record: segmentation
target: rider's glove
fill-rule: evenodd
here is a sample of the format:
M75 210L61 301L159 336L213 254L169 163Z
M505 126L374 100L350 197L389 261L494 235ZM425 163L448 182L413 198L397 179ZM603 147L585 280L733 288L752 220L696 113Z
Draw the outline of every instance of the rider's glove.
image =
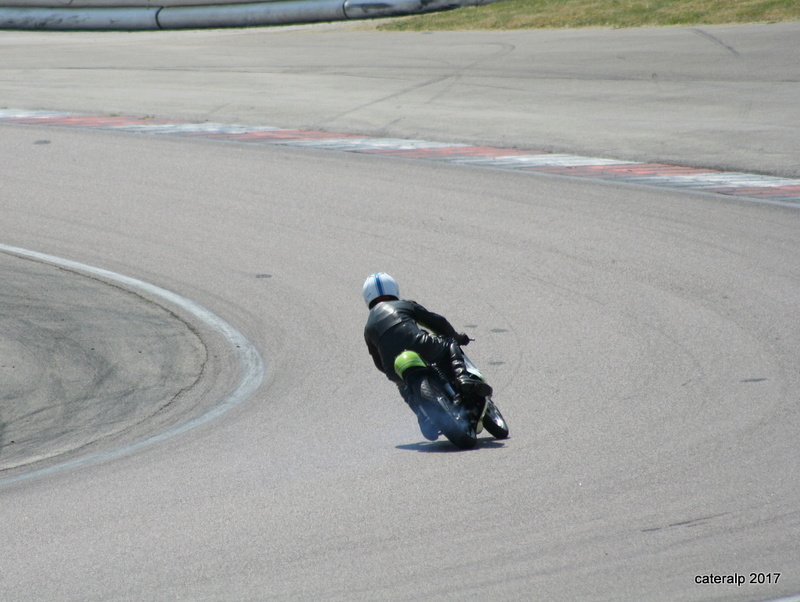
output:
M455 338L455 340L458 344L462 346L466 346L470 341L471 340L467 334L465 333L458 333Z

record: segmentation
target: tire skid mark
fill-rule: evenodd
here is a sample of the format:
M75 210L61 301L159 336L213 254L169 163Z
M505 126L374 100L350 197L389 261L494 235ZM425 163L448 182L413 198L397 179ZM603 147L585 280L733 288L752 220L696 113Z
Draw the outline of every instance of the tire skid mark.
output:
M240 370L240 378L231 392L204 413L151 436L117 448L0 479L0 487L27 480L55 474L66 470L81 468L114 459L167 440L205 424L222 415L246 400L260 387L265 376L265 366L260 354L253 344L240 332L227 322L204 307L187 298L157 286L131 277L66 259L0 243L0 251L14 255L33 259L110 281L125 288L140 292L144 292L168 305L179 307L221 335L235 352Z

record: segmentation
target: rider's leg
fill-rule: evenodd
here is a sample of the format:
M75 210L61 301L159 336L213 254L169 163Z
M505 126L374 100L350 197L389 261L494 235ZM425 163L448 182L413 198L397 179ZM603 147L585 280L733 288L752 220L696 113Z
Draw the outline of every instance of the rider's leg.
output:
M493 391L490 385L483 381L472 377L467 369L463 353L460 347L456 342L452 342L448 349L452 371L461 393L466 396L475 395L482 397L488 397L492 395Z
M463 354L460 347L453 339L445 337L434 337L427 334L423 334L416 339L412 348L428 361L434 363L454 378L461 393L465 396L477 395L487 397L492 395L492 388L485 382L472 378L466 367Z

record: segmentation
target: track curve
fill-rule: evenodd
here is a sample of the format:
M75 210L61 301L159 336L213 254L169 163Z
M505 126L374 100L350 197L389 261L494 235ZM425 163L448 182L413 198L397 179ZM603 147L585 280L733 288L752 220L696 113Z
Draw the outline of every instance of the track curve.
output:
M206 358L206 350L195 333L174 315L132 294L108 284L26 256L25 251L0 245L3 278L0 358L5 382L0 423L0 486L7 481L7 475L22 467L27 471L46 460L62 456L114 436L179 403L178 397L198 381Z
M208 423L244 401L262 384L265 369L259 353L237 329L192 301L148 283L110 271L33 251L1 244L6 288L11 280L11 295L4 295L4 333L17 333L3 341L3 368L10 368L21 387L7 392L6 404L16 415L3 421L2 451L13 445L10 454L3 453L1 486L113 459L163 441ZM219 400L202 379L207 366L209 349L199 337L208 330L219 336L237 359L238 383ZM205 335L215 354L225 353ZM214 360L211 370L221 372L221 362ZM189 316L190 323L176 312Z
M795 304L800 290L800 213L794 208L751 204L721 197L351 154L28 126L3 126L3 240L151 281L209 307L254 342L272 368L261 390L215 422L135 454L4 488L0 597L12 599L396 599L472 597L567 599L769 599L800 592L796 561L800 541L798 411L800 328ZM514 435L502 443L485 438L474 452L454 452L446 443L426 444L391 386L374 372L360 336L365 314L357 293L365 275L380 269L397 276L404 293L449 317L476 338L469 353L491 382ZM780 574L777 583L703 584L703 575ZM226 73L227 85L259 94L247 70ZM382 98L384 124L405 113L393 113L379 82L357 94ZM337 32L326 43L364 47L365 37ZM320 94L319 112L334 116L339 97ZM24 86L17 85L13 106L36 108ZM351 75L328 74L319 81L346 87ZM46 97L54 95L53 74L39 71ZM140 115L157 102L158 86L134 112ZM108 51L137 62L122 40ZM55 110L83 100L72 90ZM76 51L88 38L72 37L62 43ZM460 119L455 114L430 127L445 129ZM636 138L618 114L622 139ZM208 110L201 98L185 112ZM157 80L160 67L138 66ZM667 154L681 147L677 129ZM296 63L321 61L313 52Z

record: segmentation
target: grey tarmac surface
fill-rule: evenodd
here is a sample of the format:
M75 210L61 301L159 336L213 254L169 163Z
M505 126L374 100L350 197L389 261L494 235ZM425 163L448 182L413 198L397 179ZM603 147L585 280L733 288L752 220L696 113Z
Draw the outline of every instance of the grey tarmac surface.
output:
M265 355L268 379L252 399L212 423L126 457L0 488L0 599L96 600L431 599L763 600L800 593L800 459L798 394L800 213L795 209L705 195L333 152L11 125L0 127L0 240L140 278L192 298L238 327ZM0 52L3 103L11 107L117 112L412 136L518 140L528 149L564 143L575 153L616 140L607 153L675 154L694 164L713 156L727 168L778 166L789 176L797 148L783 131L798 127L784 91L796 85L795 63L783 62L795 25L708 29L742 58L691 29L648 32L527 32L501 60L482 62L488 48L506 48L507 34L405 37L322 29L101 36L0 34L0 43L15 52ZM513 433L504 443L485 438L475 451L455 452L446 442L427 444L392 386L375 372L361 339L365 312L358 292L365 276L379 268L397 276L405 294L446 315L477 339L467 350L494 386ZM560 109L553 116L563 138L551 142L549 121L530 111L530 96L508 93L502 112L489 89L521 79L512 59L525 43L562 48L547 60L553 72L599 61L590 49L628 44L668 65L674 37L720 51L720 63L690 64L673 55L673 72L691 70L696 79L654 105L605 102L579 94L583 79L561 80ZM776 112L724 116L739 101L704 84L732 60L739 61L732 88L749 90ZM685 141L690 116L719 102L718 133ZM607 68L602 87L641 87L622 59ZM699 577L769 573L772 583L701 585ZM465 96L459 86L484 68L494 83L485 90ZM220 361L211 372L223 384L231 382L235 366ZM604 113L609 120L604 135L583 126ZM283 52L280 68L259 66ZM644 129L631 112L650 117ZM417 58L404 67L400 50Z

